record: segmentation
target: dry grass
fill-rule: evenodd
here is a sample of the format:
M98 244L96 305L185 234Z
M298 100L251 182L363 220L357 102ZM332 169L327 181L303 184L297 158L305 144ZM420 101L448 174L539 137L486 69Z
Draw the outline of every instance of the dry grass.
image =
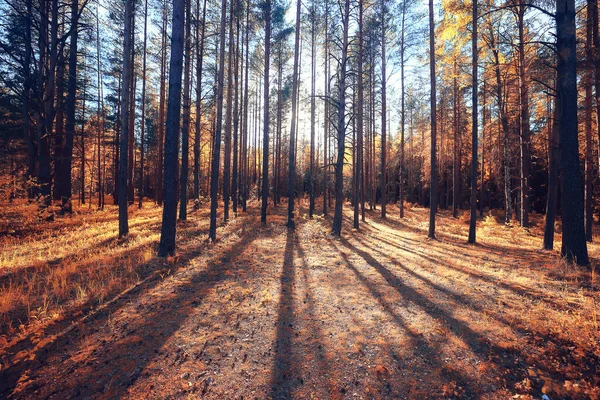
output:
M331 218L306 216L306 203L299 208L298 228L294 234L285 229L285 206L272 210L267 226L261 228L256 205L218 230L219 243L206 245L207 209L195 212L178 228L179 255L166 263L154 257L159 231L160 210L148 204L143 210L132 209L130 238L118 241L115 208L102 212L79 210L76 215L39 226L25 224L23 232L1 238L0 284L4 342L0 342L0 396L9 392L16 398L39 397L172 397L345 398L540 398L543 392L554 398L599 398L600 331L598 325L600 295L596 275L600 246L591 243L592 271L563 262L556 251L540 251L543 216L533 215L531 229L503 225L501 215L494 210L478 222L478 245L466 245L468 219L465 212L455 219L446 210L438 213L437 240L427 240L428 210L410 205L402 221L395 206L388 207L388 220L380 219L377 211L370 212L359 230L351 230L351 210L347 206L342 238L330 237ZM63 319L72 331L45 330L41 328ZM4 215L26 215L29 206L20 203ZM99 304L100 313L90 313L90 307Z
M154 247L159 238L161 209L148 201L142 210L130 206L130 234L125 240L119 240L116 207L109 205L101 212L87 206L76 207L72 216L57 217L54 222L40 222L37 217L37 208L35 204L19 202L3 206L0 228L5 234L0 239L0 336L15 335L18 329L23 330L33 322L45 322L62 317L66 310L71 310L78 306L102 304L106 299L137 282L156 267L148 264L155 256Z

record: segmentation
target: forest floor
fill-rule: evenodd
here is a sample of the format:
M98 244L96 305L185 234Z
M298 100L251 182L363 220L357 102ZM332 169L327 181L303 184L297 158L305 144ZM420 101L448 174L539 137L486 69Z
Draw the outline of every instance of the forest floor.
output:
M131 206L129 238L118 240L116 207L108 206L104 212L79 208L72 217L58 217L54 222L36 223L35 207L20 203L1 208L0 226L0 398L293 398L542 398L600 398L600 294L594 268L600 265L600 244L590 244L593 272L563 262L556 251L540 251L543 217L533 215L533 228L506 227L493 212L478 222L478 245L467 245L468 213L455 220L448 211L439 212L436 240L426 239L428 209L408 208L402 221L395 206L388 206L388 218L382 221L378 211L369 211L359 231L351 229L351 207L346 206L342 238L330 236L331 219L322 217L308 218L305 203L301 205L295 232L285 228L286 203L270 211L267 226L261 227L257 202L217 230L217 244L207 243L208 209L191 211L188 221L178 224L178 256L164 260L154 257L160 229L160 209L148 203L141 211Z

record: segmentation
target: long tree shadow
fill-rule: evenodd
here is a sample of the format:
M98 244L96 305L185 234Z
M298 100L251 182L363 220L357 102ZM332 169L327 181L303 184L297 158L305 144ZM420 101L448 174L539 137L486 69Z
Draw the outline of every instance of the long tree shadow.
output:
M353 253L358 255L362 258L384 278L389 285L393 288L406 300L418 306L425 312L435 319L450 327L456 336L461 337L463 341L471 350L475 354L495 364L503 375L507 386L512 390L517 390L517 384L528 376L528 366L525 362L527 355L516 349L499 347L488 339L472 329L467 323L452 316L445 310L433 301L410 286L405 284L390 271L368 253L354 246L345 239L340 242ZM549 366L540 364L536 366L546 375L556 379L563 378L562 374Z
M33 382L24 389L30 393L43 387L51 395L65 398L75 396L87 397L95 394L99 390L110 390L110 397L119 397L141 376L141 372L157 351L180 327L188 317L194 305L201 301L207 291L217 283L232 278L242 267L234 262L252 242L262 233L258 230L254 230L239 241L217 253L204 269L191 273L185 283L176 288L173 295L164 301L155 303L143 316L142 325L129 327L130 333L136 332L137 341L103 342L108 358L104 363L115 368L110 377L102 375L100 371L88 370L77 378L77 382ZM76 351L71 347L83 333L89 334L99 330L106 325L111 315L129 303L133 302L163 282L163 277L158 271L134 287L118 295L109 302L74 322L70 321L64 329L52 337L46 338L38 346L32 346L31 355L18 360L0 373L0 397L9 397L22 377L27 376L34 377L36 370L62 358L60 353L67 348L71 351ZM170 266L171 275L185 268L205 250L207 246L199 246L181 255L178 263ZM120 367L124 359L134 361L136 367L132 370ZM223 257L235 267L226 272L223 267ZM75 370L78 366L76 362L70 369Z
M440 254L436 250L429 248L425 251L421 249L423 243L417 242L415 246L407 245L402 245L385 239L378 235L377 240L396 248L419 257L434 266L442 264L448 268L469 276L503 288L525 298L534 298L545 302L557 309L561 310L565 310L565 304L559 302L548 297L547 293L545 293L533 287L528 286L526 287L513 283L509 283L470 268L458 265L454 260L459 256L453 253L451 257L436 257L432 254ZM472 257L464 260L468 262L476 261ZM444 246L449 251L453 250Z
M435 366L441 369L445 382L428 382L429 386L437 384L441 387L443 383L452 381L458 384L464 391L463 395L467 398L473 398L477 395L479 388L473 385L472 381L468 376L464 376L461 372L449 367L445 367L441 359L438 349L429 344L422 333L416 330L408 324L403 317L394 310L394 306L384 299L385 297L376 284L363 275L355 265L350 260L347 254L339 246L334 245L338 252L342 257L346 265L355 276L367 289L385 311L392 317L394 321L402 330L406 332L413 344L413 348L414 356L421 359L431 367ZM396 285L402 285L402 281L397 278L393 280ZM399 360L403 358L393 353L394 359ZM407 371L412 374L419 374L419 371ZM353 247L348 247L351 252L355 251ZM343 239L342 244L347 247Z
M270 397L275 399L291 397L294 389L299 383L295 363L293 359L293 334L295 321L294 318L294 302L295 278L294 255L294 235L293 231L288 230L286 240L283 265L280 280L280 292L278 312L276 327L275 358L272 372Z

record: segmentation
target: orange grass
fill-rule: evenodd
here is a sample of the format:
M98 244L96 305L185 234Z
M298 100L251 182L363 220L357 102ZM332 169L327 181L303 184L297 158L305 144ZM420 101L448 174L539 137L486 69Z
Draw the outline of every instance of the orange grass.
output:
M113 299L153 273L160 273L160 280L112 305L93 321L72 324L78 332L30 343L13 339L0 356L6 363L7 389L20 396L91 396L101 391L105 397L252 397L341 398L356 394L357 398L389 398L401 395L410 398L539 398L543 392L553 397L598 398L600 381L596 368L600 355L599 310L596 271L600 249L597 243L589 244L592 271L563 262L556 251L541 251L543 216L533 215L531 229L502 225L500 214L494 210L478 221L478 245L466 245L468 213L456 219L445 209L438 213L437 240L427 240L428 209L407 205L406 218L399 219L397 206L388 206L388 219L381 220L378 211L367 212L367 221L358 231L351 229L351 207L346 205L342 238L332 238L330 217L307 218L306 203L301 201L295 234L285 229L285 205L271 210L266 228L260 226L256 204L250 204L249 213L235 218L218 232L219 242L213 246L205 246L208 210L194 211L187 222L178 224L178 256L166 264L154 257L159 231L160 209L149 204L141 211L131 207L129 239L120 242L116 236L116 210L110 206L105 212L84 212L33 228L21 237L3 238L2 267L1 277L4 326L9 337L17 331L17 315L22 315L23 331L36 327L34 322L77 317L73 310ZM26 243L26 253L19 253L20 243ZM15 205L23 213L31 206Z

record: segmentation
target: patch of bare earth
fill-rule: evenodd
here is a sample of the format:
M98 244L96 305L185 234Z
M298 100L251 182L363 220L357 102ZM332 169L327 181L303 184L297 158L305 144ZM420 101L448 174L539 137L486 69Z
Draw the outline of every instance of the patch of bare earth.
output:
M308 219L303 205L295 233L285 228L285 204L274 210L262 228L255 203L248 210L218 230L218 244L205 243L206 210L191 215L190 221L180 226L179 256L166 262L152 258L146 261L151 272L99 304L70 315L67 306L61 317L20 333L1 343L0 397L21 398L281 398L540 398L544 392L553 398L599 398L600 352L597 318L599 298L594 275L559 261L556 252L541 252L540 217L530 230L500 225L490 216L480 222L477 246L466 245L467 218L454 219L443 210L438 218L438 240L426 239L428 209L411 208L403 221L392 206L385 221L376 211L367 213L367 222L357 231L351 229L351 210L347 207L342 238L330 237L330 219ZM594 244L589 248L596 267L600 248ZM109 248L117 249L124 244L111 242Z

